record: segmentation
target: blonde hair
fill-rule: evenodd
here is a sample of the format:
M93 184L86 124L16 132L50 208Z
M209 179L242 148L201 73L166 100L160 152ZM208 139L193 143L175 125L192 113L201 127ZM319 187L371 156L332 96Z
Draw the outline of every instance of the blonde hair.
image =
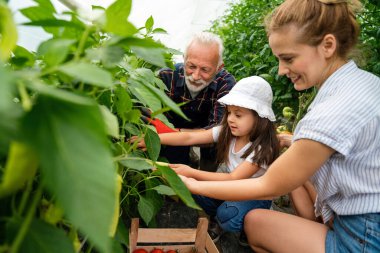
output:
M187 54L190 47L193 43L198 43L204 45L217 45L218 49L218 68L223 62L223 56L224 48L223 43L220 37L215 34L208 32L200 32L193 35L193 36L185 49L184 55L184 59L188 58L187 57Z
M319 45L326 34L333 34L336 38L337 42L337 57L346 58L349 53L355 46L358 40L360 29L357 21L355 15L361 8L361 3L357 0L286 0L271 13L266 19L266 29L268 37L273 32L289 25L295 25L299 30L297 41L313 46Z

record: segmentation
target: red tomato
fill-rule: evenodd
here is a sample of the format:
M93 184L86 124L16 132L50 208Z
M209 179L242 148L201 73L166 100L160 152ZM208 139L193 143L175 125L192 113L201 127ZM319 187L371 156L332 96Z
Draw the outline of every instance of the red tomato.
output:
M153 249L153 250L149 252L151 253L163 253L165 252L161 249Z
M141 249L136 249L132 252L135 253L148 253L148 251L144 249L143 249L139 248Z

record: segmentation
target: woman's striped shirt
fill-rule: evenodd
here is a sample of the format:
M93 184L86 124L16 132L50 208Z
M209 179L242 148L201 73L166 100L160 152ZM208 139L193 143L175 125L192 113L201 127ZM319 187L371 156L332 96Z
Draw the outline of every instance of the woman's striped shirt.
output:
M299 122L294 135L294 141L301 139L310 139L324 144L332 148L336 151L317 172L313 175L312 180L318 192L317 201L315 207L316 215L322 215L324 221L329 220L334 212L339 215L348 215L380 212L380 78L370 73L358 68L354 62L350 61L330 76L321 87L317 95L304 118Z

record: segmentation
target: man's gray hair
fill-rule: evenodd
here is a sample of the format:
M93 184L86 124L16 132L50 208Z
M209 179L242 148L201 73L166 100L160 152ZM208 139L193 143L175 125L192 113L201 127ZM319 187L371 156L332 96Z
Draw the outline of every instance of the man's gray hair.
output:
M208 32L200 32L195 34L194 34L187 46L186 46L184 54L184 58L186 61L188 50L193 43L199 43L205 45L209 45L216 44L218 47L219 51L218 68L223 62L223 55L224 49L223 42L220 37L215 34Z

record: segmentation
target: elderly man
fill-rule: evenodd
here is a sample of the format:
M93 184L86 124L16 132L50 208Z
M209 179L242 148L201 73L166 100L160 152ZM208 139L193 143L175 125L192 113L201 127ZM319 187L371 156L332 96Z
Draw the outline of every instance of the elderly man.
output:
M217 36L208 32L202 32L193 36L186 48L184 54L184 63L176 64L175 70L169 69L163 69L159 72L159 76L167 86L168 90L167 94L174 102L179 103L187 102L181 108L184 113L191 121L187 121L172 112L166 114L170 122L181 131L189 131L205 129L209 128L217 124L221 121L224 111L223 106L216 101L229 92L236 82L234 77L223 68L224 66L222 55L224 50L222 40ZM166 157L172 163L179 163L190 164L189 158L190 147L167 147L163 148L162 155ZM215 151L213 147L200 147L200 169L211 171L216 171L215 156Z

